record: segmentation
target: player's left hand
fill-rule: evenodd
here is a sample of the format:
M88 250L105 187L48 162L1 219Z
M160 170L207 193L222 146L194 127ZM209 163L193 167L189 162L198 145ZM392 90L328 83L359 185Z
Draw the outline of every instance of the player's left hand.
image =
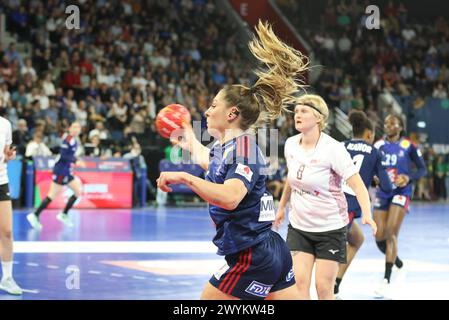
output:
M373 235L375 236L377 232L377 225L375 221L370 217L372 216L365 217L367 216L362 215L362 224L367 224L371 227L373 231Z
M16 155L16 147L14 146L11 148L7 148L7 150L5 150L5 162L7 162L11 160L15 159Z
M163 191L166 192L170 192L173 190L167 185L183 183L186 173L184 172L162 172L157 180L157 187Z
M409 182L409 177L407 175L401 174L396 177L395 184L398 187L402 187L406 186Z

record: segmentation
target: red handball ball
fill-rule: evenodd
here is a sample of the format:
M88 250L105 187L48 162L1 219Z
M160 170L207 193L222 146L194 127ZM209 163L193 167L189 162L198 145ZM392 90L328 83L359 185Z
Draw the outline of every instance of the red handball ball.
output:
M156 118L156 128L159 134L163 137L168 139L173 131L182 128L182 122L191 122L191 116L189 110L185 107L179 104L170 104L159 111Z

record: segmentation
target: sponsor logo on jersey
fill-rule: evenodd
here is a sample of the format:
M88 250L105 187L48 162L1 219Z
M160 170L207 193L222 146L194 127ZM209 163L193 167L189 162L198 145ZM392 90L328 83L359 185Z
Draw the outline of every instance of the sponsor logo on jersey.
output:
M235 173L236 173L244 177L248 182L252 182L251 181L253 174L253 173L249 166L244 165L242 164L238 164L237 169L236 167Z
M272 286L273 285L267 285L262 283L256 282L258 281L254 281L246 288L245 292L256 296L266 298L269 293Z
M407 197L402 195L395 195L392 200L393 205L394 204L397 204L403 206L405 206L407 199Z
M272 195L265 195L261 198L260 207L259 222L272 221L276 220L275 219L275 214L276 214L274 201Z
M400 146L404 149L408 149L411 143L409 142L411 141L406 140L402 140L400 144Z

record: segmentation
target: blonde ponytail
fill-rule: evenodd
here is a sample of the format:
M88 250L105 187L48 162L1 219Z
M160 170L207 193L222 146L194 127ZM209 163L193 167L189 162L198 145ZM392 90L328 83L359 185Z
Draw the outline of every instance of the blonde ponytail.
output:
M225 98L231 106L237 106L242 116L241 123L242 129L247 129L254 124L258 125L269 120L278 118L283 112L287 110L287 105L295 103L297 98L294 96L300 91L304 91L305 85L301 79L302 74L308 70L309 61L301 52L287 45L278 38L273 31L271 25L266 22L262 23L260 20L256 29L257 36L253 37L249 44L249 48L253 55L262 63L264 68L256 69L255 73L259 78L252 88L250 88L240 85L225 86Z

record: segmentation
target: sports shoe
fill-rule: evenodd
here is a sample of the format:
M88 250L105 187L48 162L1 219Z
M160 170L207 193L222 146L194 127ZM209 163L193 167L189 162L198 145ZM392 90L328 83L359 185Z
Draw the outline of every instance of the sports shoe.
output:
M33 213L29 213L26 217L32 228L36 229L37 230L41 230L42 228L42 224L40 222L38 217Z
M65 226L70 227L70 228L74 226L74 225L70 218L67 214L61 213L59 213L56 217L58 220L62 222Z
M5 291L13 295L22 295L23 292L21 288L17 285L12 277L7 277L9 278L3 279L0 283L0 289Z
M375 297L376 298L384 298L388 299L391 298L391 285L388 281L388 280L384 278L377 289L374 291Z

